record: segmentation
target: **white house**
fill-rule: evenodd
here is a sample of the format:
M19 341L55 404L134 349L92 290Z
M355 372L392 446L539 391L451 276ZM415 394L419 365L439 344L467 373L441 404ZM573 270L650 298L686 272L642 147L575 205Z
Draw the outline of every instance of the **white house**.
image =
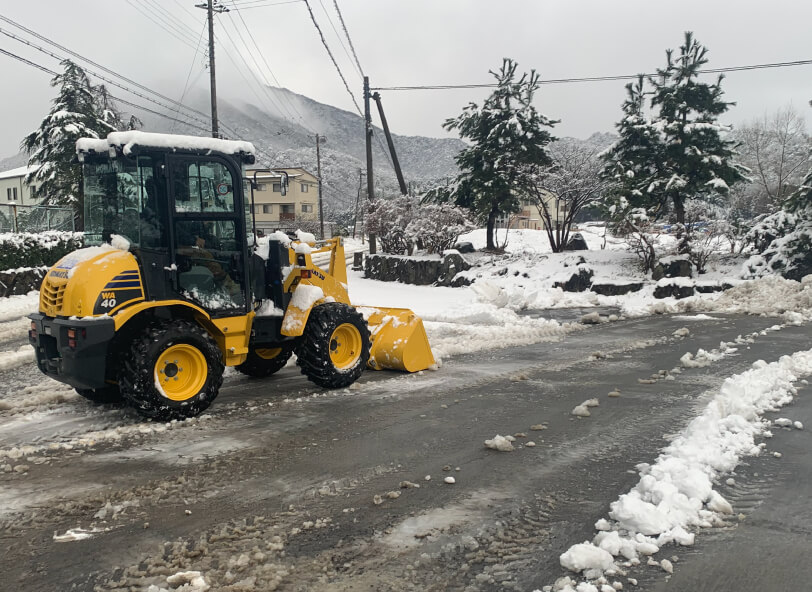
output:
M24 180L26 175L30 172L34 171L39 167L33 167L23 166L0 173L0 205L14 206L12 205L25 206L37 205L39 201L33 196L36 186L26 184Z

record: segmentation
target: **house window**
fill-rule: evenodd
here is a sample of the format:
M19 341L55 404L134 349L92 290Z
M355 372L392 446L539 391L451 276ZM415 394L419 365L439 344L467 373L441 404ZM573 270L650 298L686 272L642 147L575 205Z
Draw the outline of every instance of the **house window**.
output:
M313 205L311 204L302 204L301 209L303 213L312 213L313 211Z
M308 192L308 185L304 183L302 183L301 186L301 192L304 193Z
M268 204L262 206L262 213L265 214L271 214L272 212L272 205Z
M10 201L17 201L18 198L17 193L17 189L18 188L15 187L11 188L7 188L7 200Z
M281 183L273 183L272 186L272 191L274 192L281 193Z
M258 182L256 191L266 191L267 189L267 185L264 183L259 183Z

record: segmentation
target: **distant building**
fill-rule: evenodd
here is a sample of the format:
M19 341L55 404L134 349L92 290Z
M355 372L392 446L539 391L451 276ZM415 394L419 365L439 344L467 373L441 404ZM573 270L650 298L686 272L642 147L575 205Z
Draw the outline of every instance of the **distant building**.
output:
M318 178L303 168L278 168L271 172L257 172L256 177L252 169L246 170L246 179L257 181L257 187L254 191L254 213L257 230L265 231L295 229L299 223L306 221L313 222L318 221ZM282 187L283 177L282 172L287 173L288 185L286 194L282 196ZM250 199L250 191L247 194Z
M29 167L25 166L5 171L0 173L0 205L11 206L29 206L39 204L39 199L34 197L36 185L29 185L25 183L25 176L30 172L34 171L39 167Z
M509 223L511 229L527 229L540 230L544 229L545 223L535 202L531 200L520 200L520 211L507 217L503 216L497 219L497 226L504 229ZM557 198L554 194L544 191L544 198L551 213L552 222L562 221L566 215L567 211L566 204Z

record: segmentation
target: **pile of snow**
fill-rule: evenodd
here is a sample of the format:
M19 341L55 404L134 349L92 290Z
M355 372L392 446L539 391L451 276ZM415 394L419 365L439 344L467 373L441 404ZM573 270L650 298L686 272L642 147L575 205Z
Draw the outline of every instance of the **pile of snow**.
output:
M35 357L35 351L28 343L17 350L7 351L0 352L0 371L4 371L34 361Z
M6 298L0 298L0 322L5 322L19 319L33 312L37 311L39 303L39 293L36 291L32 291L25 295L20 295L10 296Z
M510 436L505 437L497 434L493 439L484 440L484 444L487 448L503 452L509 452L515 450L512 442L516 439Z
M169 588L163 588L155 585L151 585L147 588L147 592L205 592L209 590L210 586L206 581L204 576L198 571L186 571L184 572L179 572L166 578Z
M694 419L663 451L653 464L639 464L640 480L633 489L611 504L610 520L601 519L595 525L599 532L591 542L575 545L561 556L561 565L572 571L584 571L586 579L594 579L613 568L613 561L626 559L624 566L637 565L639 555L652 555L667 543L694 544L694 534L689 530L721 524L721 515L732 514L733 508L713 487L714 483L737 466L742 457L760 454L765 444L756 444L756 438L766 434L771 423L761 416L766 412L775 410L789 403L797 391L794 383L804 376L812 373L812 350L798 352L772 363L758 361L746 372L728 378L700 416ZM571 590L589 589L571 586Z

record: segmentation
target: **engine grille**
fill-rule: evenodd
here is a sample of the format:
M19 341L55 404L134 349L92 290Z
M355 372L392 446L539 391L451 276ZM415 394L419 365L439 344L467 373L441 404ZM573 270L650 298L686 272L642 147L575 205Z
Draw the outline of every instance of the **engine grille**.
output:
M46 277L43 282L40 293L40 310L49 316L56 316L61 313L64 293L66 286L65 282L58 284L54 283L50 279Z

